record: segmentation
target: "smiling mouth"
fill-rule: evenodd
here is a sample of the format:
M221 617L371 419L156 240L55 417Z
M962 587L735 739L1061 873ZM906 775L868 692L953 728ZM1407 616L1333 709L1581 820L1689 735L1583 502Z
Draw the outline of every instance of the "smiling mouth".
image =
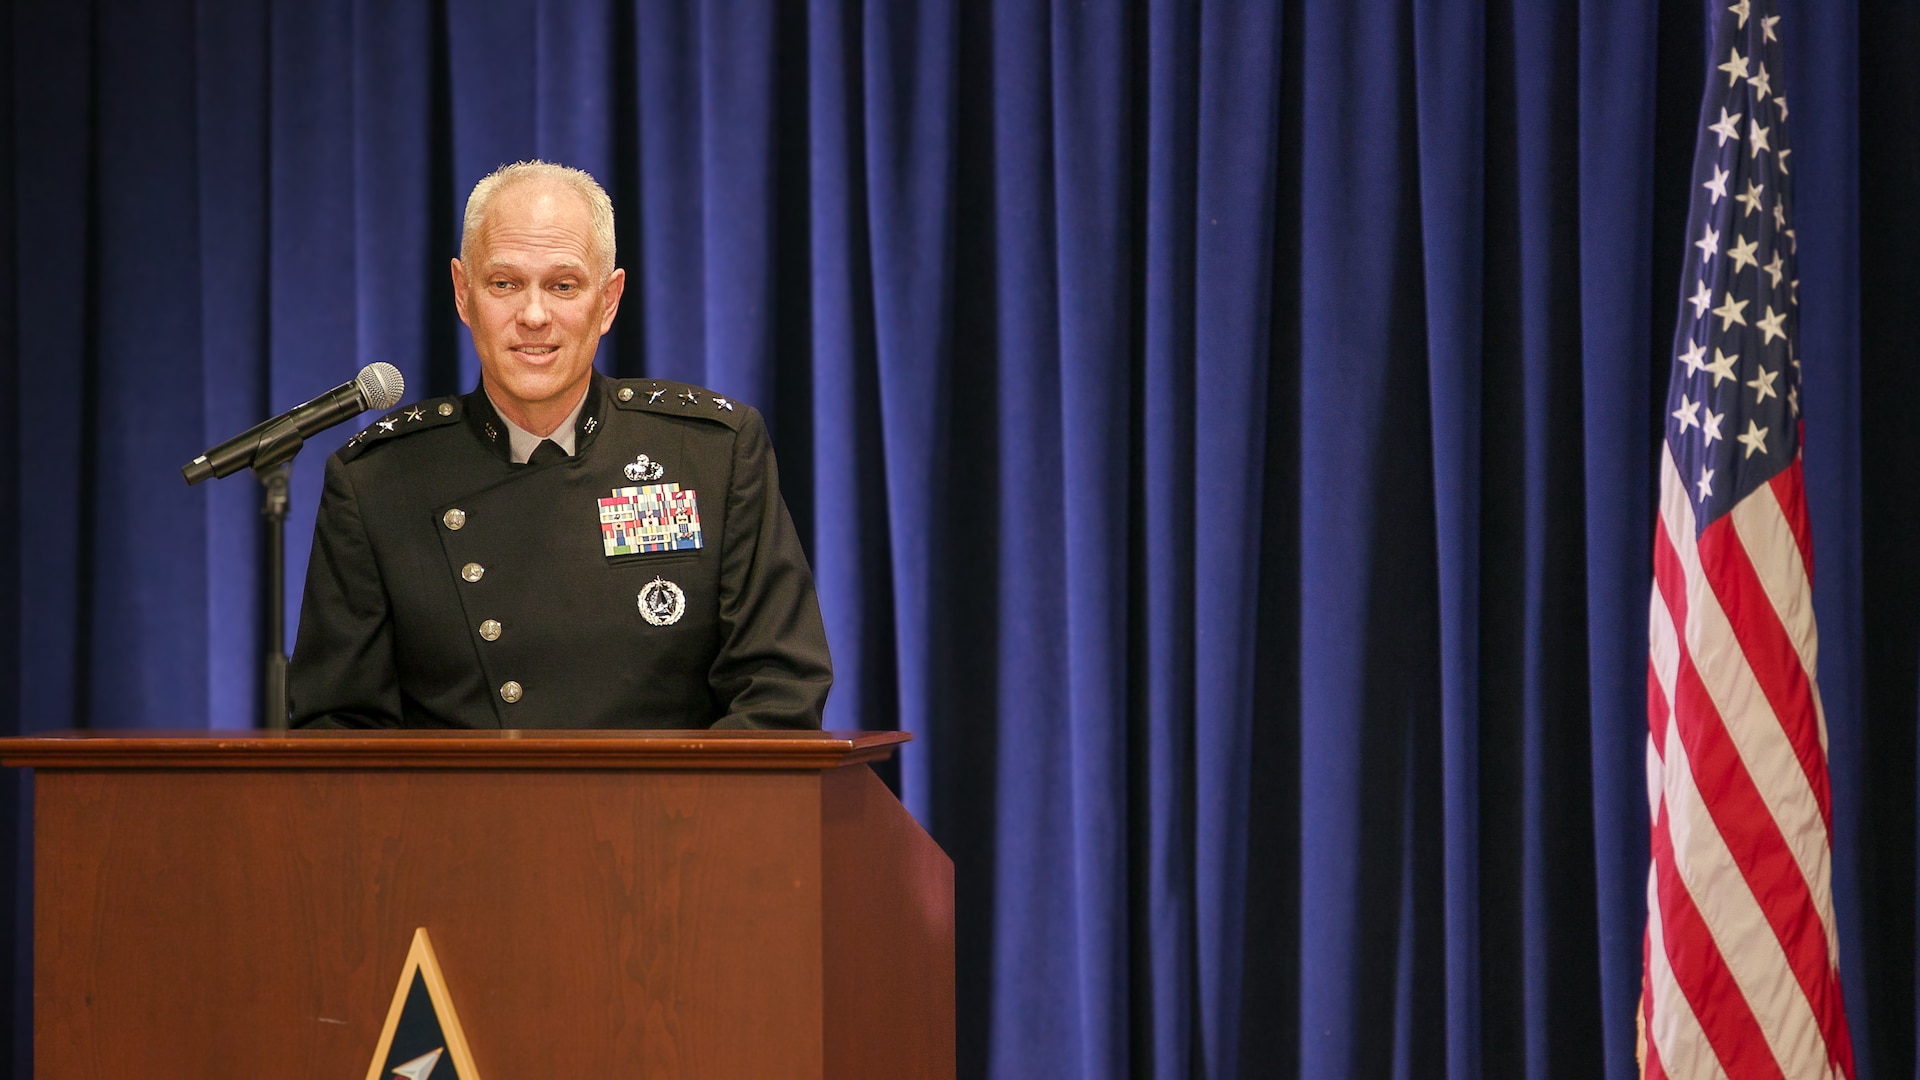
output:
M557 352L559 346L553 345L524 345L513 347L511 351L520 355L537 358L542 358Z

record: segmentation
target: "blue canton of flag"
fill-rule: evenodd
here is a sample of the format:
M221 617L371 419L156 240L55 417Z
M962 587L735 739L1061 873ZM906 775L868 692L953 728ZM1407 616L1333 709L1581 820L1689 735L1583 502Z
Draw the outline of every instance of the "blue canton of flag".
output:
M1752 29L1719 56L1703 102L1683 283L1684 303L1676 334L1665 437L1679 472L1692 489L1696 530L1701 530L1793 462L1799 447L1800 362L1795 347L1798 304L1795 258L1797 243L1791 224L1789 155L1785 132L1787 101L1774 85L1783 67L1775 16L1751 19Z

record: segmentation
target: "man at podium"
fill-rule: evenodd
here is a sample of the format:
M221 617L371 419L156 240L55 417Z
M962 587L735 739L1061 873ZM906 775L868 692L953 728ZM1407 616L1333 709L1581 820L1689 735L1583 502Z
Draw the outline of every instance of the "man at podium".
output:
M355 436L328 460L288 690L291 724L301 727L591 728L818 727L831 680L830 661L810 570L779 490L776 461L761 416L751 407L701 387L653 379L608 380L592 368L599 339L613 324L625 282L616 264L612 207L604 190L585 172L540 161L505 166L476 184L466 206L460 256L450 263L455 303L481 361L481 385L469 394L403 404Z

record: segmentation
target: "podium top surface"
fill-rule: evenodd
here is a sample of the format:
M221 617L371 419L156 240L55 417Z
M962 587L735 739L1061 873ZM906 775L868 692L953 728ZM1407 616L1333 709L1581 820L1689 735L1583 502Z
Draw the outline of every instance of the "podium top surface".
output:
M0 739L0 766L42 770L207 769L626 770L821 771L884 759L912 735L897 731L749 731L727 730L437 731L407 730L307 731L70 731Z

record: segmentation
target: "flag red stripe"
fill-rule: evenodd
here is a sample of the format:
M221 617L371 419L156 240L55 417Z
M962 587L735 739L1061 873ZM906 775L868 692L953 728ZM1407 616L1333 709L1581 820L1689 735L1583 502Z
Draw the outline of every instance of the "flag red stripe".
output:
M1831 990L1827 1006L1819 1014L1822 1030L1829 1049L1829 1058L1848 1080L1856 1076L1850 1036L1850 1027L1846 1018L1843 988L1836 963L1830 977Z
M1806 880L1774 816L1734 745L1718 708L1702 682L1683 641L1687 604L1683 568L1664 528L1657 530L1654 544L1656 581L1683 643L1675 683L1676 726L1700 798L1785 955L1786 960L1816 1019L1828 1016L1829 966L1825 932Z
M1801 457L1797 455L1792 463L1768 482L1795 539L1810 589L1813 581L1814 569L1812 536L1804 489L1804 475ZM1804 438L1804 424L1801 431Z
M1652 850L1666 951L1677 982L1693 1010L1714 1053L1729 1076L1747 1080L1784 1077L1761 1028L1681 879L1675 866L1668 827L1668 808L1664 805L1652 831Z
M1788 636L1728 515L1713 522L1701 534L1697 544L1704 574L1732 628L1736 640L1798 760L1819 811L1823 830L1831 833L1831 795L1810 684L1796 648Z

